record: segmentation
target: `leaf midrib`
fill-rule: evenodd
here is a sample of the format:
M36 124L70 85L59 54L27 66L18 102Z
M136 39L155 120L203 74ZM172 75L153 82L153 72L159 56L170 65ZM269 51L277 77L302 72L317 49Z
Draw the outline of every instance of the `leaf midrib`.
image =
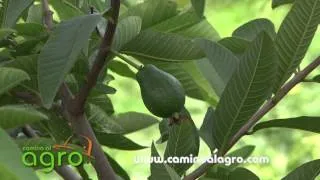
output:
M226 146L227 140L228 140L234 125L236 122L240 113L241 108L242 110L243 105L247 98L252 85L255 78L255 76L257 72L258 66L261 59L262 45L264 43L264 39L263 39L259 47L260 47L258 57L256 63L254 72L252 76L252 78L247 89L247 91L240 105L240 108L238 108L237 112L231 124L228 129L226 134L227 134L224 138L221 148L222 150Z
M313 5L312 10L310 16L309 16L307 24L305 26L303 34L300 39L297 47L294 52L294 55L291 61L287 67L285 72L285 76L282 76L280 83L281 81L281 83L286 80L286 77L288 73L291 73L287 70L290 70L293 64L294 64L298 54L298 49L300 48L303 41L305 39L306 33L309 28L310 22L311 24L311 20L315 12L313 11L315 11L315 7L317 7L318 2L320 2L319 0L315 0L314 7ZM281 58L282 60L282 57Z

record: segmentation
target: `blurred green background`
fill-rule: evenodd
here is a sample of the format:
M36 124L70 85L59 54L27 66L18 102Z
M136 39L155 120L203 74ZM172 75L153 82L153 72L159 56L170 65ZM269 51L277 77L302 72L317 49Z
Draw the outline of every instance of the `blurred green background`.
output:
M258 132L250 136L246 136L239 142L235 148L248 144L257 146L252 156L268 156L270 159L270 164L258 165L256 164L245 166L255 173L263 180L267 180L280 179L293 169L303 163L320 157L320 135L312 133L294 130L284 129L271 129ZM221 37L225 37L230 36L234 29L246 22L256 18L268 18L273 22L278 30L282 20L288 11L290 5L283 6L274 10L271 9L271 0L207 0L207 4L205 14L210 23L214 26L219 33ZM319 96L320 88L319 84L304 83L299 85L292 90L289 94L276 108L266 115L263 119L264 120L302 116L320 116L320 100ZM137 82L127 78L124 78L112 73L116 79L110 84L117 89L117 93L111 96L117 113L131 111L143 112L148 113L142 102ZM117 160L128 173L132 180L141 180L146 179L149 175L149 165L143 164L135 164L133 160L135 156L150 156L150 148L138 151L121 151L114 149L104 148L113 158ZM160 136L157 124L147 129L126 136L139 144L146 146L150 146L152 142L157 140ZM208 106L206 103L188 98L186 106L190 112L198 128L201 124ZM320 31L318 31L309 50L307 55L302 63L302 67L320 54ZM200 156L207 156L211 153L205 144L201 141L200 152ZM39 172L37 173L45 179L58 179L52 174L49 176ZM160 152L164 150L164 145L156 145ZM95 176L92 167L87 166L87 168L93 176ZM182 4L188 0L176 0ZM311 75L320 74L319 69Z

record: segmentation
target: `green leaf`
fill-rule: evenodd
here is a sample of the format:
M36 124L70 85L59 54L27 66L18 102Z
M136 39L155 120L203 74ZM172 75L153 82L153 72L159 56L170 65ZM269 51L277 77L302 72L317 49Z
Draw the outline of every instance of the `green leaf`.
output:
M12 68L4 67L0 67L0 95L6 92L12 88L18 85L24 81L26 80L30 80L30 78L27 73L21 70Z
M240 57L245 51L250 44L250 41L248 41L244 39L236 37L227 37L222 39L221 40L217 42L222 45L234 53L238 57Z
M118 74L119 75L130 78L135 79L136 76L134 72L130 69L128 65L120 61L113 60L108 63L108 68L112 71Z
M241 179L250 180L259 180L259 177L249 170L244 168L238 168L236 169L229 174L228 179L229 180L237 180Z
M19 44L15 47L15 51L12 54L12 55L17 57L18 56L26 56L31 54L35 54L38 53L40 40L38 39L33 39L25 41L23 43ZM41 44L40 46L42 46Z
M54 9L60 21L63 20L67 20L84 14L83 12L68 2L69 1L63 0L52 0L54 1L49 1L50 4Z
M43 34L46 35L47 33L45 27L43 25L35 23L22 23L14 26L14 29L17 30L18 34L24 36L36 37Z
M108 0L100 1L102 0L86 0L85 3L81 4L81 1L79 1L75 4L78 4L78 6L82 5L81 7L82 11L86 12L91 8L89 7L94 7L94 10L100 12L104 12L106 10L110 9L110 1Z
M202 19L200 22L192 26L181 30L176 32L175 33L183 36L189 38L202 38L215 41L220 39L220 35L219 34L206 19Z
M18 99L15 97L9 94L4 94L0 96L0 106L4 106L9 104L12 105L18 104L20 103Z
M28 56L22 56L18 57L12 61L7 63L5 66L7 67L19 69L25 72L29 75L30 79L27 81L23 81L22 84L27 87L35 91L36 92L38 92L38 87L37 64L38 56L36 55L32 55Z
M200 180L207 180L209 179L205 179L208 178L211 180L214 179L225 180L223 179L228 179L228 177L232 170L231 170L225 166L219 165L215 165L217 166L214 166L208 169L207 173L206 174L203 179L201 177Z
M105 112L109 115L112 115L114 112L114 108L110 98L107 95L103 94L99 94L101 95L94 96L90 96L88 97L87 102L95 105L98 106Z
M148 147L142 146L136 143L122 135L118 134L112 134L96 132L95 133L99 142L102 145L112 148L123 150L140 150Z
M227 85L215 110L215 113L213 117L213 123L212 128L214 143L221 153L226 149L231 138L240 129L259 108L270 94L271 93L274 76L276 69L276 59L277 57L274 50L274 45L272 39L265 33L261 33L252 43L240 60L240 64L239 64Z
M88 119L92 127L96 132L107 133L113 133L115 134L124 133L125 131L118 122L107 114L102 108L98 106L93 104L89 104L87 108L86 107L86 112Z
M257 35L263 31L264 31L273 39L275 39L276 35L276 33L274 25L270 20L263 18L259 18L261 19L256 19L248 22L244 24L238 28L233 32L232 36L242 38L246 40L251 41L255 39Z
M101 18L101 15L89 15L75 18L71 20L61 23L53 32L50 38L43 48L39 56L38 67L38 72L39 88L41 96L43 103L46 108L50 108L52 104L54 98L59 88L65 77L72 68L76 61L78 56L89 38L91 33Z
M183 13L182 13L172 17L168 19L149 28L150 30L159 31L165 33L172 33L176 34L181 35L184 37L191 38L203 38L211 40L215 40L219 39L219 35L215 29L212 26L205 18L201 18L193 11L188 11Z
M245 146L233 151L232 152L227 154L226 156L229 157L243 157L241 158L246 159L251 155L255 148L255 146L250 145L246 145L248 146ZM238 166L240 164L236 163L234 163L227 167L231 169L232 169Z
M121 50L123 46L124 46L132 40L140 33L142 21L140 17L134 16L130 16L120 21L117 27L112 48L117 51Z
M129 8L128 11L120 16L120 19L123 19L124 17L133 16L137 16L141 17L142 21L142 29L145 29L176 15L177 15L177 4L174 2L170 0L160 0L162 1L156 0L149 0L136 5Z
M96 131L106 133L122 134L126 134L140 130L148 127L159 122L157 119L152 116L146 114L135 112L130 112L119 114L116 116L110 116L100 107L96 105L92 104L90 104L88 109L87 110L87 114L89 114L88 119L92 125L95 130Z
M179 118L178 123L173 123L169 128L169 137L166 148L164 156L165 160L169 157L188 157L192 154L194 158L198 155L199 149L199 135L196 127L190 115L187 111L188 110L184 110L179 114ZM186 163L184 164L169 164L179 175L183 174L186 170L192 166L192 163Z
M182 13L164 20L164 21L161 22L152 26L149 28L150 30L159 31L165 33L174 33L182 30L192 26L196 24L201 21L201 18L193 11L188 11L183 13Z
M6 38L11 34L17 32L13 29L7 28L3 28L1 29L0 30L0 40L2 40Z
M0 145L1 150L0 163L1 170L0 175L3 175L3 170L7 171L13 179L17 180L21 180L30 179L34 180L38 179L36 175L31 168L28 168L24 166L21 162L21 158L22 154L17 146L6 133L4 130L0 129L0 141L2 145ZM9 178L6 176L1 176L4 177Z
M275 41L276 43L276 50L279 57L277 79L274 90L277 91L280 87L291 75L296 69L299 65L304 57L309 47L316 32L318 26L320 22L320 0L300 0L295 2L292 8L282 23Z
M160 122L154 117L146 114L135 112L127 112L125 113L119 114L115 117L114 117L116 122L124 129L124 133L131 133L145 128Z
M233 73L235 68L238 66L238 57L234 56L232 52L215 42L207 40L198 40L194 43L198 46L204 51L209 61L213 68L213 71L217 72L216 73L215 80L215 84L219 84L219 87L215 86L216 94L221 95L224 89L226 84L227 84Z
M53 136L54 140L57 142L63 142L73 135L72 129L71 128L67 120L60 116L54 113L49 113L49 118L47 122L48 130L50 130L49 134Z
M169 136L169 119L166 118L162 120L159 124L160 138L155 142L158 144L160 144L168 140Z
M205 9L205 0L191 0L192 5L195 10L197 13L199 17L203 17Z
M26 22L29 23L36 23L41 24L43 21L43 12L42 5L40 4L35 4L31 6L30 7L28 11L28 16Z
M137 58L147 58L156 61L175 62L183 60L190 60L199 59L205 56L200 49L196 47L192 41L181 36L172 34L168 34L159 32L152 31L148 31L144 31L139 34L136 38L126 45L122 51L122 53L133 56Z
M6 28L14 26L14 25L24 10L32 4L34 0L4 0L2 4L4 6L2 7L1 8L0 19L1 27Z
M200 129L199 132L200 137L201 137L208 146L211 149L209 150L214 150L215 148L214 142L212 136L212 126L214 119L213 120L214 113L214 109L211 107L209 107L205 115L205 117L202 124Z
M126 171L119 165L117 161L112 158L111 156L106 153L105 154L105 155L107 158L113 170L114 170L116 174L123 178L123 180L130 180L130 178Z
M177 173L169 166L165 164L161 163L152 163L150 165L151 176L147 179L152 180L157 180L161 179L172 180L179 180L181 179ZM161 158L154 144L155 143L152 143L151 150L151 157L156 158L158 162L159 162L160 159L157 158Z
M164 71L168 72L174 76L180 81L184 88L188 96L194 98L206 101L212 105L216 105L217 103L217 97L212 87L204 75L205 72L210 73L211 69L210 70L210 71L203 71L201 65L197 63L202 63L202 60L194 61L190 61L182 63L166 62L151 61L147 59L142 58L138 59L144 64L153 64Z
M195 61L195 70L199 70L197 71L193 71L196 73L193 75L203 78L205 83L203 85L207 84L209 85L208 87L204 86L202 86L206 90L202 93L209 93L208 96L207 95L203 95L203 97L214 96L220 96L226 84L226 82L223 82L216 70L209 59L207 58L203 58L203 59ZM207 99L205 98L204 100L210 103L212 104L210 105L216 105L216 102L213 101L213 103L208 100L211 98ZM211 89L215 91L211 93ZM201 87L201 85L199 85L200 87ZM212 98L215 99L217 98Z
M272 0L272 7L273 9L285 4L290 4L295 2L295 0Z
M316 76L312 79L315 83L316 82L320 83L320 75L316 75L318 76Z
M44 114L38 111L31 107L25 106L14 106L9 105L5 106L1 106L0 109L0 127L7 129L16 127L31 123L38 122L38 121L48 119L48 117Z
M175 170L171 168L171 167L166 164L164 164L165 167L167 172L169 175L171 180L180 180L181 179L179 175L175 172Z
M208 169L207 174L205 177L217 179L228 179L232 173L238 171L239 168L236 168L240 165L238 163L234 163L229 165L221 164L216 165ZM246 159L251 155L255 148L255 146L248 145L235 150L230 153L227 154L226 157L235 158L241 157L242 158L245 160ZM242 178L245 179L247 178Z
M320 117L311 117L304 116L300 117L284 119L279 119L271 120L259 123L253 128L252 133L256 132L256 131L268 128L287 128L296 129L314 132L316 133L320 133Z
M291 172L285 177L281 180L298 180L302 179L307 180L312 180L316 179L317 176L318 178L320 171L320 159L316 160L314 160L304 164L297 168Z

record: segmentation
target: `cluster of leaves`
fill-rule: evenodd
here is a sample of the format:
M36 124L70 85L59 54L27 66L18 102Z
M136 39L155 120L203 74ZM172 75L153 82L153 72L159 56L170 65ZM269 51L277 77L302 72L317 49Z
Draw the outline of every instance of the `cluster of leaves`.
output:
M221 38L203 15L205 4L205 0L191 0L192 6L180 9L176 3L170 0L148 0L138 4L132 1L124 1L112 48L112 54L109 58L108 69L122 76L135 80L135 72L128 66L137 61L143 64L152 64L171 74L181 82L188 96L208 102L212 106L208 110L200 131L196 128L188 111L184 110L180 115L180 123L169 124L167 118L160 121L153 116L136 112L116 114L111 101L108 96L117 92L108 83L114 79L106 70L101 74L97 83L90 95L86 104L86 114L101 145L122 150L137 150L145 148L124 136L129 133L134 132L158 123L161 136L157 143L167 143L164 158L172 156L182 157L191 155L198 156L200 136L207 144L210 150L219 149L219 152L226 152L231 139L268 98L286 82L298 67L305 55L320 22L320 0L285 1L273 0L273 8L286 3L294 3L277 33L271 20L265 19L255 19L241 26L234 31L231 37ZM86 75L90 69L97 54L101 38L105 31L109 13L109 1L67 0L49 1L55 13L54 18L56 24L52 32L48 32L43 23L41 6L38 1L30 0L1 0L0 25L0 123L2 144L0 163L0 174L21 179L37 179L31 170L23 167L19 159L11 159L21 154L16 143L8 134L14 128L29 124L43 135L40 144L51 141L60 142L66 140L72 133L70 126L59 112L60 100L57 95L60 85L65 82L73 92L77 92L86 80ZM299 117L283 120L275 120L259 124L253 128L252 133L261 129L273 127L284 127L319 132L317 125L320 117ZM229 167L219 165L210 168L203 179L259 179L255 174L236 165ZM193 164L151 164L151 179L179 179ZM320 168L319 159L299 167L283 179L297 179L305 173L311 178L317 176ZM130 179L127 174L116 161L106 154L116 173L123 179ZM248 157L255 147L247 146L226 155ZM151 156L160 156L153 143L151 147ZM94 11L89 13L90 7L94 7ZM19 137L11 133L15 140ZM24 136L18 138L27 141Z

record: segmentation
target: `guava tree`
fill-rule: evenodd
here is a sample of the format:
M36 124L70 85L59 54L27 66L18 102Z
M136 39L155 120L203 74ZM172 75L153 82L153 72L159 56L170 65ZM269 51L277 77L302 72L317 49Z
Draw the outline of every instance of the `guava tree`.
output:
M0 0L0 137L1 141L0 160L0 179L38 179L33 170L52 168L64 179L91 179L83 167L83 163L91 163L101 180L130 179L125 170L103 150L102 146L124 150L137 150L145 148L128 139L125 135L158 123L161 136L157 143L166 143L166 148L163 156L158 153L154 143L150 144L152 157L198 157L200 137L205 141L209 149L219 156L236 156L246 158L253 152L253 146L247 146L229 153L230 149L245 135L253 135L256 131L273 127L290 128L319 133L320 117L308 117L304 116L273 120L259 123L260 119L278 104L296 84L306 82L320 83L320 76L312 77L308 75L320 65L320 57L316 58L307 66L300 67L320 23L320 0L273 0L273 8L289 3L293 5L277 31L269 19L255 19L242 25L235 30L231 37L220 37L204 16L205 0L178 1L168 0L146 0L142 2L130 0L17 0ZM193 163L182 163L150 164L150 179L160 180L165 179L259 179L254 173L237 165L227 166L206 162L192 171L187 171ZM116 114L109 96L117 92L108 83L114 79L110 71L138 82L140 87L142 99L150 114L131 112ZM210 104L200 129L197 129L185 105L186 96L204 101ZM320 160L315 160L302 165L285 176L286 180L314 179L320 173ZM88 159L80 164L74 163L71 152L76 151L81 152L88 150ZM71 151L63 155L59 150L50 148L67 141L64 147L70 147ZM50 147L47 149L29 149L25 147ZM31 151L35 152L27 159L24 153Z

